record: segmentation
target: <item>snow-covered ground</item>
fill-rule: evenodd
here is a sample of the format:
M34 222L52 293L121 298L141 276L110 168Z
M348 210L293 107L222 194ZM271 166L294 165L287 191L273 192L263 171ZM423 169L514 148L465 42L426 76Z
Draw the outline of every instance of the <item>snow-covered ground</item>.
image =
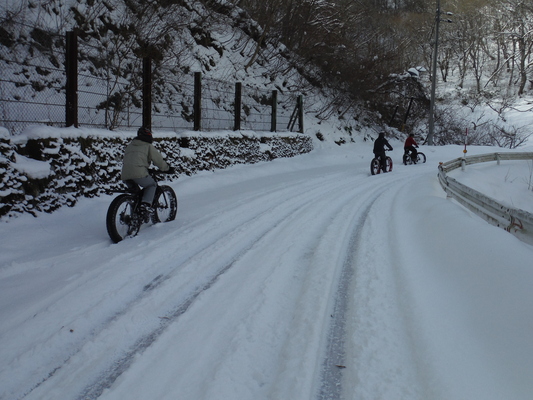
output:
M304 156L185 177L170 183L180 198L177 220L144 228L137 237L112 245L105 230L105 216L111 197L84 199L77 206L34 218L27 215L2 224L0 239L0 399L202 400L299 399L416 400L531 399L533 364L533 248L501 229L490 225L447 198L436 180L438 162L463 156L461 146L422 147L429 161L424 165L401 166L401 143L393 143L394 172L370 176L371 144L362 142L334 148L324 147ZM502 173L497 180L480 166L455 173L468 180L471 172L479 188L494 192L493 185L505 184L506 195L513 191L511 202L533 206L530 163L506 163L484 166ZM469 155L496 151L492 148L469 148Z

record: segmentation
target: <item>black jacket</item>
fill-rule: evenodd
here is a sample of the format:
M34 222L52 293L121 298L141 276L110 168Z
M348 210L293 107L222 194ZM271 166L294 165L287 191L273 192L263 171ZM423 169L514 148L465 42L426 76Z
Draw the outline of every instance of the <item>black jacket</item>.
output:
M387 147L389 151L393 150L392 146L388 143L387 139L383 137L379 137L375 140L374 145L373 153L380 153L384 151L385 150L385 146Z

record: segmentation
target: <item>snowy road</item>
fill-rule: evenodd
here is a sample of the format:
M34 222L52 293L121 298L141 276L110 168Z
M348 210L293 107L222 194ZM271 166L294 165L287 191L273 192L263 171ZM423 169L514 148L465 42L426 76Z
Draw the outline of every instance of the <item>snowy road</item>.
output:
M533 390L530 378L533 368L533 306L531 291L533 249L502 230L490 226L447 199L436 181L437 163L458 157L458 147L426 149L427 165L400 166L398 149L392 174L369 176L370 148L366 145L319 151L300 157L183 178L171 184L179 196L178 220L143 229L137 237L112 246L106 234L104 220L109 197L82 201L77 207L37 218L20 218L2 226L0 282L0 360L0 399L217 399L527 399Z

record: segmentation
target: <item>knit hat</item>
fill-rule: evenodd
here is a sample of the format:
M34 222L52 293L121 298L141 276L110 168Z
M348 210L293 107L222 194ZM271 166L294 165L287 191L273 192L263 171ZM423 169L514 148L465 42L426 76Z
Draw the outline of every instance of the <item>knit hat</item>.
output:
M137 136L138 139L146 142L151 143L153 142L153 138L152 133L150 129L145 127L142 127L138 129Z

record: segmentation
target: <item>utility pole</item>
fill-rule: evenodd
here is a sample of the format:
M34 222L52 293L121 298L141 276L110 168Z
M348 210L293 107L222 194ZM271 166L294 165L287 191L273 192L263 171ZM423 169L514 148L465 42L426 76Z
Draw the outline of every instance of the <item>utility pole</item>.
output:
M434 116L435 102L436 82L437 64L438 46L439 36L440 14L440 0L437 0L436 20L435 37L434 50L432 60L432 74L431 95L430 100L429 127L429 131L427 139L430 146L434 144L433 138L434 134Z
M429 145L434 145L433 135L434 137L434 122L435 100L437 73L438 43L439 45L439 27L441 20L441 15L440 0L437 0L437 6L435 22L436 22L435 35L435 39L434 50L432 60L432 83L431 88L430 107L429 122L428 120L429 127L429 131L427 139ZM450 11L446 15L453 15ZM451 20L448 19L445 21L451 23Z

